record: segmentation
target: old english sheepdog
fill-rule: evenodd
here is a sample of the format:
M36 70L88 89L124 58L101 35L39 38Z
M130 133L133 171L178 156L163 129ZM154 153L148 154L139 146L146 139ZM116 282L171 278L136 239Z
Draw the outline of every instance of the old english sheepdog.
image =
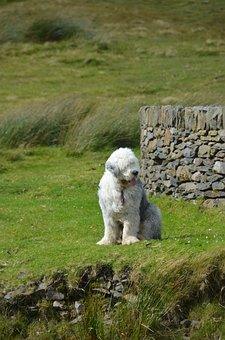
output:
M138 160L130 148L120 148L113 152L106 162L104 174L100 181L98 190L99 202L102 212L105 227L104 236L97 244L104 245L119 243L126 244L131 244L144 239L161 239L161 214L159 208L148 202L141 180L139 178L140 169Z

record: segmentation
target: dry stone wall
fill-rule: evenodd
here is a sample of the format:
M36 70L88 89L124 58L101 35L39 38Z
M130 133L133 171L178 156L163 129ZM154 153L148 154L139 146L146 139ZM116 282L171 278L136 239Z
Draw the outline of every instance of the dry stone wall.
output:
M217 106L204 106L185 107L179 106L175 107L171 106L145 106L140 109L141 129L141 158L142 178L149 193L163 193L188 199L195 199L200 197L206 200L206 203L210 205L219 205L225 203L225 107Z

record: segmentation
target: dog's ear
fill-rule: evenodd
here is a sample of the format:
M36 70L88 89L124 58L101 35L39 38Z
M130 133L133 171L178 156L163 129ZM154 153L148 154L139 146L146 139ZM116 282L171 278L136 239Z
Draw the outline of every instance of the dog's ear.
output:
M109 161L107 161L105 165L105 168L110 171L113 175L117 176L118 174L118 170L117 166L113 164Z

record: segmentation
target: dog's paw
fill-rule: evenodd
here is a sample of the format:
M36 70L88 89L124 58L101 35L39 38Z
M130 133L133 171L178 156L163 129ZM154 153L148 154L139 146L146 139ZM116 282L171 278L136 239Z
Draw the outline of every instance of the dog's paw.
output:
M125 238L122 240L122 245L129 245L140 241L137 237L133 236L129 236Z
M95 244L102 245L108 245L116 243L117 242L114 242L111 240L103 237L100 241Z

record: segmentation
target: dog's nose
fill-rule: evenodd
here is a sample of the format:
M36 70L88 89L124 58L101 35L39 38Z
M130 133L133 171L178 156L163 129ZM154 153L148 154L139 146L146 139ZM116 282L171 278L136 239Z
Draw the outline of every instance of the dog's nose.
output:
M136 176L138 175L138 171L137 170L133 170L132 173L135 177Z

